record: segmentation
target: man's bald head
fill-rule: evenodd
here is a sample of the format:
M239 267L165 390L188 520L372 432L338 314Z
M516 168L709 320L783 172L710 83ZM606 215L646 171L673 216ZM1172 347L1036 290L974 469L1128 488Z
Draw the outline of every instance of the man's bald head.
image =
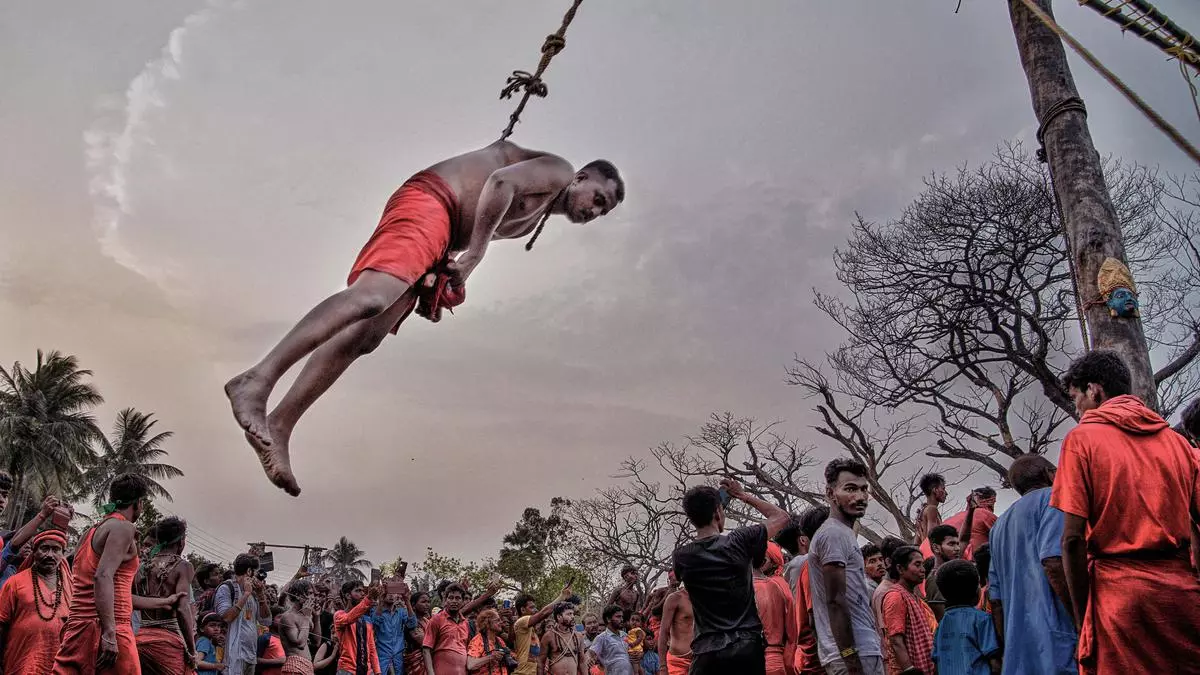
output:
M1022 495L1036 489L1052 486L1056 469L1054 465L1042 455L1032 454L1027 454L1021 456L1012 463L1008 472L1008 479L1011 485Z

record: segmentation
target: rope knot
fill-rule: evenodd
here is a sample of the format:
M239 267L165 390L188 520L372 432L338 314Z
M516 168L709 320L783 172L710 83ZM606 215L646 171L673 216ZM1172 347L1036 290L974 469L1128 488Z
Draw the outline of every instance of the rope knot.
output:
M565 37L557 34L550 34L547 37L541 49L542 53L548 53L552 56L556 55L564 49L566 44Z
M534 96L545 98L548 94L548 85L539 77L526 71L517 70L506 80L506 85L501 93L500 98L505 99L511 98L517 92L524 91Z
M1036 136L1039 146L1036 155L1039 162L1046 163L1047 159L1045 144L1045 133L1050 124L1061 115L1070 111L1078 111L1087 117L1087 109L1082 99L1075 97L1068 97L1052 105L1045 113L1037 131Z

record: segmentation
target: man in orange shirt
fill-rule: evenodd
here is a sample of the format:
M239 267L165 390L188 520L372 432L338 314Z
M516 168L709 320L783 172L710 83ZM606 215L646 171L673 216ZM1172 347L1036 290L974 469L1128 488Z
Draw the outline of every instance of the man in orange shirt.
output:
M1200 459L1183 438L1171 430L1164 419L1131 394L1129 369L1115 353L1094 350L1072 363L1062 378L1081 416L1079 425L1065 436L1049 504L1064 512L1063 559L1074 614L1080 629L1078 659L1084 673L1099 675L1143 673L1200 673L1200 585L1188 554L1194 524L1200 520Z
M793 618L796 622L796 647L793 658L794 672L803 675L819 675L825 672L819 661L817 650L815 627L812 616L812 599L807 553L799 565L800 570L795 589ZM818 506L809 509L800 517L799 528L802 539L810 541L829 516L829 506Z
M382 587L376 584L365 590L359 581L347 581L342 586L340 592L344 605L350 609L335 612L333 622L334 633L340 646L340 656L338 662L338 672L360 673L359 664L364 662L367 666L365 670L369 675L380 675L381 671L375 643L373 627L366 615L382 595Z
M47 530L34 537L31 544L33 552L26 560L21 571L7 581L0 592L0 670L7 675L48 675L52 670L62 629L66 622L72 593L70 570L63 557L67 542L65 534L57 530Z
M754 582L755 602L766 642L766 675L787 675L789 669L786 665L786 656L792 656L792 650L795 643L797 626L792 614L794 601L786 582L780 577L774 577L775 572L781 569L783 564L782 552L777 543L769 542L766 562L759 568L754 570Z

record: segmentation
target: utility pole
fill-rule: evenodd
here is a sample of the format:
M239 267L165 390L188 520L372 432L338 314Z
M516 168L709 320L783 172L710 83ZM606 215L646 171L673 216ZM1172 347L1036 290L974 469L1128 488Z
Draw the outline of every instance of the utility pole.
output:
M302 550L303 554L302 561L297 576L302 572L307 574L307 567L310 563L310 554L324 552L326 549L322 547L307 545L285 545L273 544L262 542L251 542L247 544L252 552L257 551L264 551L268 548L276 548ZM260 555L260 553L255 553L255 555Z
M1142 324L1139 317L1122 318L1111 316L1101 297L1097 281L1099 271L1106 258L1113 258L1128 266L1122 233L1104 178L1099 155L1094 146L1086 120L1086 111L1071 74L1062 42L1021 0L1009 0L1010 15L1022 64L1028 80L1034 111L1040 123L1039 132L1063 220L1079 298L1092 342L1084 348L1112 350L1123 358L1131 371L1133 393L1153 409L1157 407L1156 386ZM1031 0L1052 18L1052 0Z

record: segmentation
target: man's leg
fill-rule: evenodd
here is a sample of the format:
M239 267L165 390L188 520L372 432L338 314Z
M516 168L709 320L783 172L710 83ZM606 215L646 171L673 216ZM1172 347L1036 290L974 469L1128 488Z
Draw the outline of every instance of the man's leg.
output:
M386 273L367 270L362 273L351 287L326 299L309 312L258 364L229 381L224 387L239 425L261 445L268 446L272 443L266 423L265 414L268 396L275 384L295 363L346 328L357 322L375 317L394 305L409 288L407 283Z
M412 308L416 300L416 289L409 289L383 313L348 326L313 352L293 384L280 402L267 418L267 429L273 439L272 445L264 446L248 434L248 439L257 452L265 470L272 482L294 496L299 494L300 490L290 466L290 437L296 423L311 406L345 371L354 360L376 349L389 332Z

